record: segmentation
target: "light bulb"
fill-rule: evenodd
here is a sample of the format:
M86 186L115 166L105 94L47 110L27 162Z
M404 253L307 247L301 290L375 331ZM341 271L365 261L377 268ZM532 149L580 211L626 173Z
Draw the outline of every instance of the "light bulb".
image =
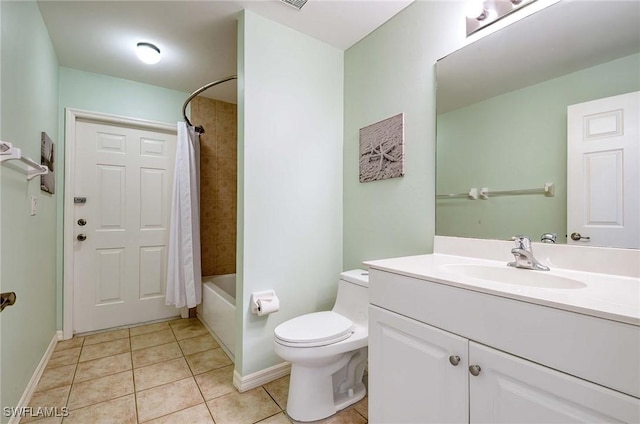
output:
M466 0L465 7L465 14L467 18L481 20L486 16L486 12L483 4L483 0Z
M147 64L157 64L160 60L160 52L159 48L154 45L150 43L143 42L139 42L137 45L137 55L139 59L143 62Z

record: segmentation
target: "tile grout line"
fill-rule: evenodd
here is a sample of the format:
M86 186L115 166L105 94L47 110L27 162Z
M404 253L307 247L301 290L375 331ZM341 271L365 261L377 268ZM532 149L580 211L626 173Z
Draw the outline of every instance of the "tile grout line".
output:
M209 415L215 424L215 419L213 418L213 414L209 406L202 390L195 377L217 369L224 368L220 367L197 374L194 371L191 365L187 359L182 344L177 339L173 326L170 326L173 333L176 338L180 350L188 366L192 376L195 382L199 392L203 400L205 406ZM195 336L190 338L201 337L199 336ZM212 349L208 349L204 351L210 350L214 350ZM195 353L200 353L199 351ZM209 334L207 330L207 334ZM188 339L182 339L187 340Z
M133 356L132 359L132 367L134 390L134 394L136 410L136 423L141 424L138 412L138 395L139 391L136 390L135 377L135 373L133 363ZM168 320L168 325L174 338L177 341L175 334L171 325ZM163 330L157 330L159 331L154 331L137 335L138 336L143 336L148 334L152 334ZM145 348L137 350L143 350L161 345L157 345L155 346L149 346ZM154 419L160 418L164 416L170 415L171 414L166 414L161 416L153 418ZM167 361L162 361L155 364L147 365L148 366L154 365L162 363ZM153 386L144 390L147 390L154 388ZM131 350L131 355L133 355L133 350ZM170 342L166 344L173 343L174 342ZM142 366L137 368L143 368ZM159 387L163 385L161 385L155 387ZM141 393L143 390L140 390Z
M194 374L193 370L190 365L186 358L182 349L182 347L178 341L178 343L179 347L188 366L193 378L195 382L199 392L203 400L205 406L210 417L214 424L215 424L215 419L214 421L213 415L207 403L207 401L203 392L195 377L196 377L196 374ZM205 373L200 373L202 374L197 374L200 375Z
M277 413L262 419L256 422L257 424L261 421L265 420L281 413L282 413L289 422L291 422L291 420L285 410L280 405L265 386L267 384L260 386L264 389L267 394L278 407L281 410Z
M183 359L187 364L189 371L191 375L190 377L194 382L203 400L203 403L207 409L207 411L212 420L214 420L209 409L206 403L206 401L201 389L196 380L192 369L187 359L181 344L177 337L176 333L172 325L169 322L169 327L181 353L181 358L173 358L176 359ZM167 414L153 418L156 419L170 415L172 414L183 411L192 407L194 407L201 404L191 406L179 410L173 411ZM191 338L200 337L195 335L194 337L186 338L182 340L186 340ZM168 385L175 382L169 382ZM136 400L137 398L137 390L136 392ZM161 385L154 387L160 387ZM170 342L169 344L174 342ZM162 361L161 363L166 361ZM181 380L176 380L179 381ZM135 385L135 380L134 383ZM147 390L149 389L144 389ZM137 402L136 405L137 407Z
M80 346L80 352L78 353L78 357L75 363L75 368L73 377L70 384L69 391L66 397L65 406L68 409L69 413L71 412L69 408L69 403L71 392L73 388L79 365L79 360L82 353L82 350L84 347L85 338L84 337ZM63 417L61 421L62 422L66 421L66 417Z
M86 339L84 337L80 346L81 349L78 355L78 358L75 364L75 368L74 373L69 390L69 392L66 397L65 406L68 409L69 413L71 412L69 408L69 403L71 392L74 386L75 381L77 374L78 369L80 362L79 362ZM61 422L65 422L66 418L64 416Z
M265 386L267 385L263 385L259 387L262 387L268 395L278 407L282 413L284 410L279 404L274 397L275 396L272 396L268 389Z
M140 423L139 422L138 403L138 399L136 387L135 374L133 360L133 354L131 336L131 332L129 328L129 347L130 347L129 351L131 363L131 369L133 384L134 405L135 419L136 424Z

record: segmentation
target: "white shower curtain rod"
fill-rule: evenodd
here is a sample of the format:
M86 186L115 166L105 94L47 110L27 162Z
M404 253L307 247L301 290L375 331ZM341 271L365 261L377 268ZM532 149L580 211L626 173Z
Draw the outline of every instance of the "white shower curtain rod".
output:
M237 79L237 75L233 75L210 83L209 83L198 89L191 94L184 103L182 111L184 119L188 126L193 126L189 120L186 115L186 110L188 103L199 94L204 91L219 84L232 80ZM195 128L196 132L200 133L204 133L204 129L201 125Z

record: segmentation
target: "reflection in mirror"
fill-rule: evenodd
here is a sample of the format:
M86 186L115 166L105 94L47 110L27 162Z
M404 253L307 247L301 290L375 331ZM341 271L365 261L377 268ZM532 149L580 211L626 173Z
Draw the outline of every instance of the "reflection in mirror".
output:
M467 36L489 25L493 24L508 15L534 2L536 0L465 0L466 30Z
M526 234L536 241L545 233L557 233L557 243L567 242L567 106L640 90L640 1L576 1L564 0L462 48L437 62L437 164L436 235L509 240L515 234ZM554 183L554 195L536 194L520 194L492 197L490 191L540 189L547 183ZM478 189L477 201L467 196L447 197L443 195L468 193L473 188ZM483 187L489 188L489 198L484 200L480 194Z

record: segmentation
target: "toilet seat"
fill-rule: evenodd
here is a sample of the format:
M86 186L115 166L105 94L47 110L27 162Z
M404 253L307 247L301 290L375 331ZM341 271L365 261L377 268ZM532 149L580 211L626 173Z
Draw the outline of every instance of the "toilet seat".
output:
M349 338L354 331L354 325L352 321L340 314L330 311L323 311L300 316L285 322L281 324L274 330L276 341L281 344L286 346L301 347L311 347L322 346L332 344Z

